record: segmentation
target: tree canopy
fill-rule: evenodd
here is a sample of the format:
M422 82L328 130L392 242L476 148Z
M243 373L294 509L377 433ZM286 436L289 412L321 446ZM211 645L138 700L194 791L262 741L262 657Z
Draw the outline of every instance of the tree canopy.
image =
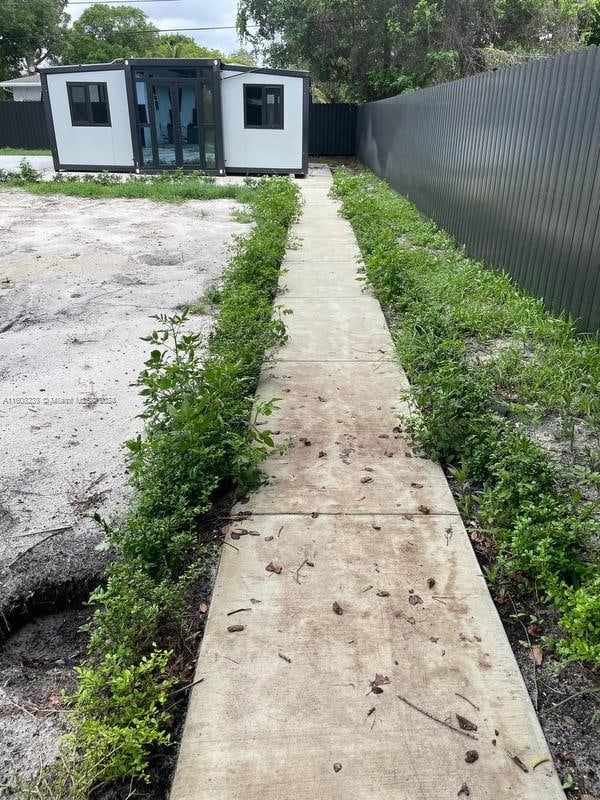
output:
M150 56L157 50L159 43L158 33L143 11L134 7L98 5L88 7L74 24L69 32L67 46L63 55L63 62L72 64L109 62L121 58Z
M58 56L63 50L67 34L67 25L69 18L65 12L66 0L2 0L0 19L0 79L6 79L19 75L25 70L32 72L47 59Z
M240 34L262 52L267 62L276 67L292 66L309 68L322 96L330 100L366 101L470 74L483 68L482 51L489 48L535 52L559 51L585 42L581 16L589 6L587 0L438 0L240 0L237 23Z

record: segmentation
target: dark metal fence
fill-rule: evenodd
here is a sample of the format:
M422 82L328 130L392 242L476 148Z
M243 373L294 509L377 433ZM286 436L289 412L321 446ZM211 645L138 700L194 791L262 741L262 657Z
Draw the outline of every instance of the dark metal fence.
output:
M469 253L492 266L505 269L523 288L543 299L553 311L567 310L585 331L600 329L600 50L592 48L532 62L526 65L480 75L366 105L358 111L358 153L363 162L466 246Z
M353 156L356 152L356 121L357 107L351 104L336 103L332 104L311 104L309 115L309 156Z
M45 116L41 101L22 102L10 101L0 101L0 147L45 148L50 148L49 138L47 133Z

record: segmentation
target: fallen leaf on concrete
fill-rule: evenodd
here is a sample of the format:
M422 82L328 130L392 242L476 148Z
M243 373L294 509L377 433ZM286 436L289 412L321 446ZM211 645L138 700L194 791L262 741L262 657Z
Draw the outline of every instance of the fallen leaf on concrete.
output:
M318 396L319 403L320 402L327 402L326 398L321 397L323 396Z
M402 432L400 427L399 426L395 426L392 430L393 433L398 433L398 434Z
M239 624L235 624L237 625L232 625L227 628L228 632L232 633L236 632L240 632L244 630L246 626Z
M280 652L278 654L281 659L291 664L291 659L287 656Z
M375 530L381 530L381 526L374 524L372 524L372 528Z
M277 574L281 574L282 570L282 566L280 565L275 564L271 562L265 567L266 571L271 572Z
M208 609L208 605L204 602L202 602L201 604L200 602L199 609L200 613L204 614L207 613Z
M550 757L547 755L541 755L531 760L530 766L533 771L538 766L544 763L550 762Z
M372 687L390 684L390 678L382 674L377 673L374 679L371 683Z
M377 707L371 707L367 713L367 717L371 715L375 712L376 708Z
M319 451L318 456L318 458L323 458L327 456L327 452L325 451Z
M383 689L381 687L377 686L373 686L370 691L376 694L380 694L383 693Z
M361 590L361 593L364 593L373 589L373 586L371 585L369 585L365 587Z
M471 764L469 763L473 763L477 761L479 757L478 751L474 750L470 750L466 752L465 758L465 762Z
M424 603L421 597L415 594L413 594L409 596L409 603L414 606L417 605Z
M338 773L339 772L342 770L342 764L338 762L335 762L333 765L334 772Z
M389 434L380 434L379 433L378 438L385 439L389 438Z
M364 476L360 478L360 482L361 484L365 484L369 483L373 481L373 477L369 476Z
M274 537L272 535L270 536L265 537L265 541L267 542L272 541Z
M528 769L521 759L515 754L511 754L507 749L506 753L514 764L520 768L523 772L527 773Z
M430 640L432 643L436 643L439 641L439 637L433 636L432 637L431 635Z
M427 583L428 588L431 589L436 585L436 582L434 578L433 577L429 577L431 578L428 578Z
M314 567L314 562L307 560L305 562L306 566L310 567Z
M470 795L470 790L467 784L463 783L460 789L457 794L458 797L469 797Z
M423 488L423 484L422 483L412 482L411 485L412 488L420 489Z
M342 607L336 602L338 601L334 601L332 606L334 613L338 615L342 615L344 613Z
M405 451L404 455L408 458L413 458L412 453Z
M235 529L231 531L231 539L235 540L239 540L243 535L247 535L248 531L244 529Z
M541 646L537 645L533 645L531 648L531 656L536 666L541 666L543 659L543 654Z
M365 497L364 495L356 498L355 497L355 502L360 502L364 500L365 500L366 495Z
M456 718L461 729L467 731L477 731L477 725L466 718L456 713Z
M311 446L312 443L311 440L310 440L305 437L300 437L299 440L301 442L306 446Z
M418 511L425 515L426 515L430 514L431 510L430 508L424 505L419 505L418 507Z
M390 596L390 592L385 590L380 590L375 594L380 597L388 597Z
M389 458L393 457L394 453L395 452L387 449L385 449L384 452L384 456L388 457Z

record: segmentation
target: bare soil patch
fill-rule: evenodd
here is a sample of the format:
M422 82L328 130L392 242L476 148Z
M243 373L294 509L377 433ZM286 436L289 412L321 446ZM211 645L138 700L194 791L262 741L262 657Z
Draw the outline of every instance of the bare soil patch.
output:
M86 613L72 610L67 614L54 613L83 599L96 581L106 556L96 549L102 533L88 515L98 510L106 519L122 515L130 493L122 442L141 430L140 399L134 383L148 352L148 344L139 339L153 330L152 314L169 313L195 301L219 276L226 261L232 235L247 231L247 226L234 222L231 212L240 205L231 200L191 201L178 205L124 199L92 200L60 196L38 197L16 190L0 192L0 428L0 637L9 634L1 655L0 738L3 754L0 769L2 776L53 758L62 713L51 707L70 680L80 647L78 628ZM195 316L192 322L193 329L209 332L211 317ZM41 613L53 612L18 631L20 623Z

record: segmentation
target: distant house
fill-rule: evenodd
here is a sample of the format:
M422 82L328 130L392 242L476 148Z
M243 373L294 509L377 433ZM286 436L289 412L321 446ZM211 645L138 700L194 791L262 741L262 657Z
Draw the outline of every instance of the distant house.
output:
M227 64L211 59L132 59L103 64L41 68L43 95L56 170L152 172L177 168L205 171L210 174L308 173L309 74L303 71L281 70Z
M41 101L41 81L40 76L38 73L0 82L0 87L5 89L12 93L13 100L18 102L25 101Z

